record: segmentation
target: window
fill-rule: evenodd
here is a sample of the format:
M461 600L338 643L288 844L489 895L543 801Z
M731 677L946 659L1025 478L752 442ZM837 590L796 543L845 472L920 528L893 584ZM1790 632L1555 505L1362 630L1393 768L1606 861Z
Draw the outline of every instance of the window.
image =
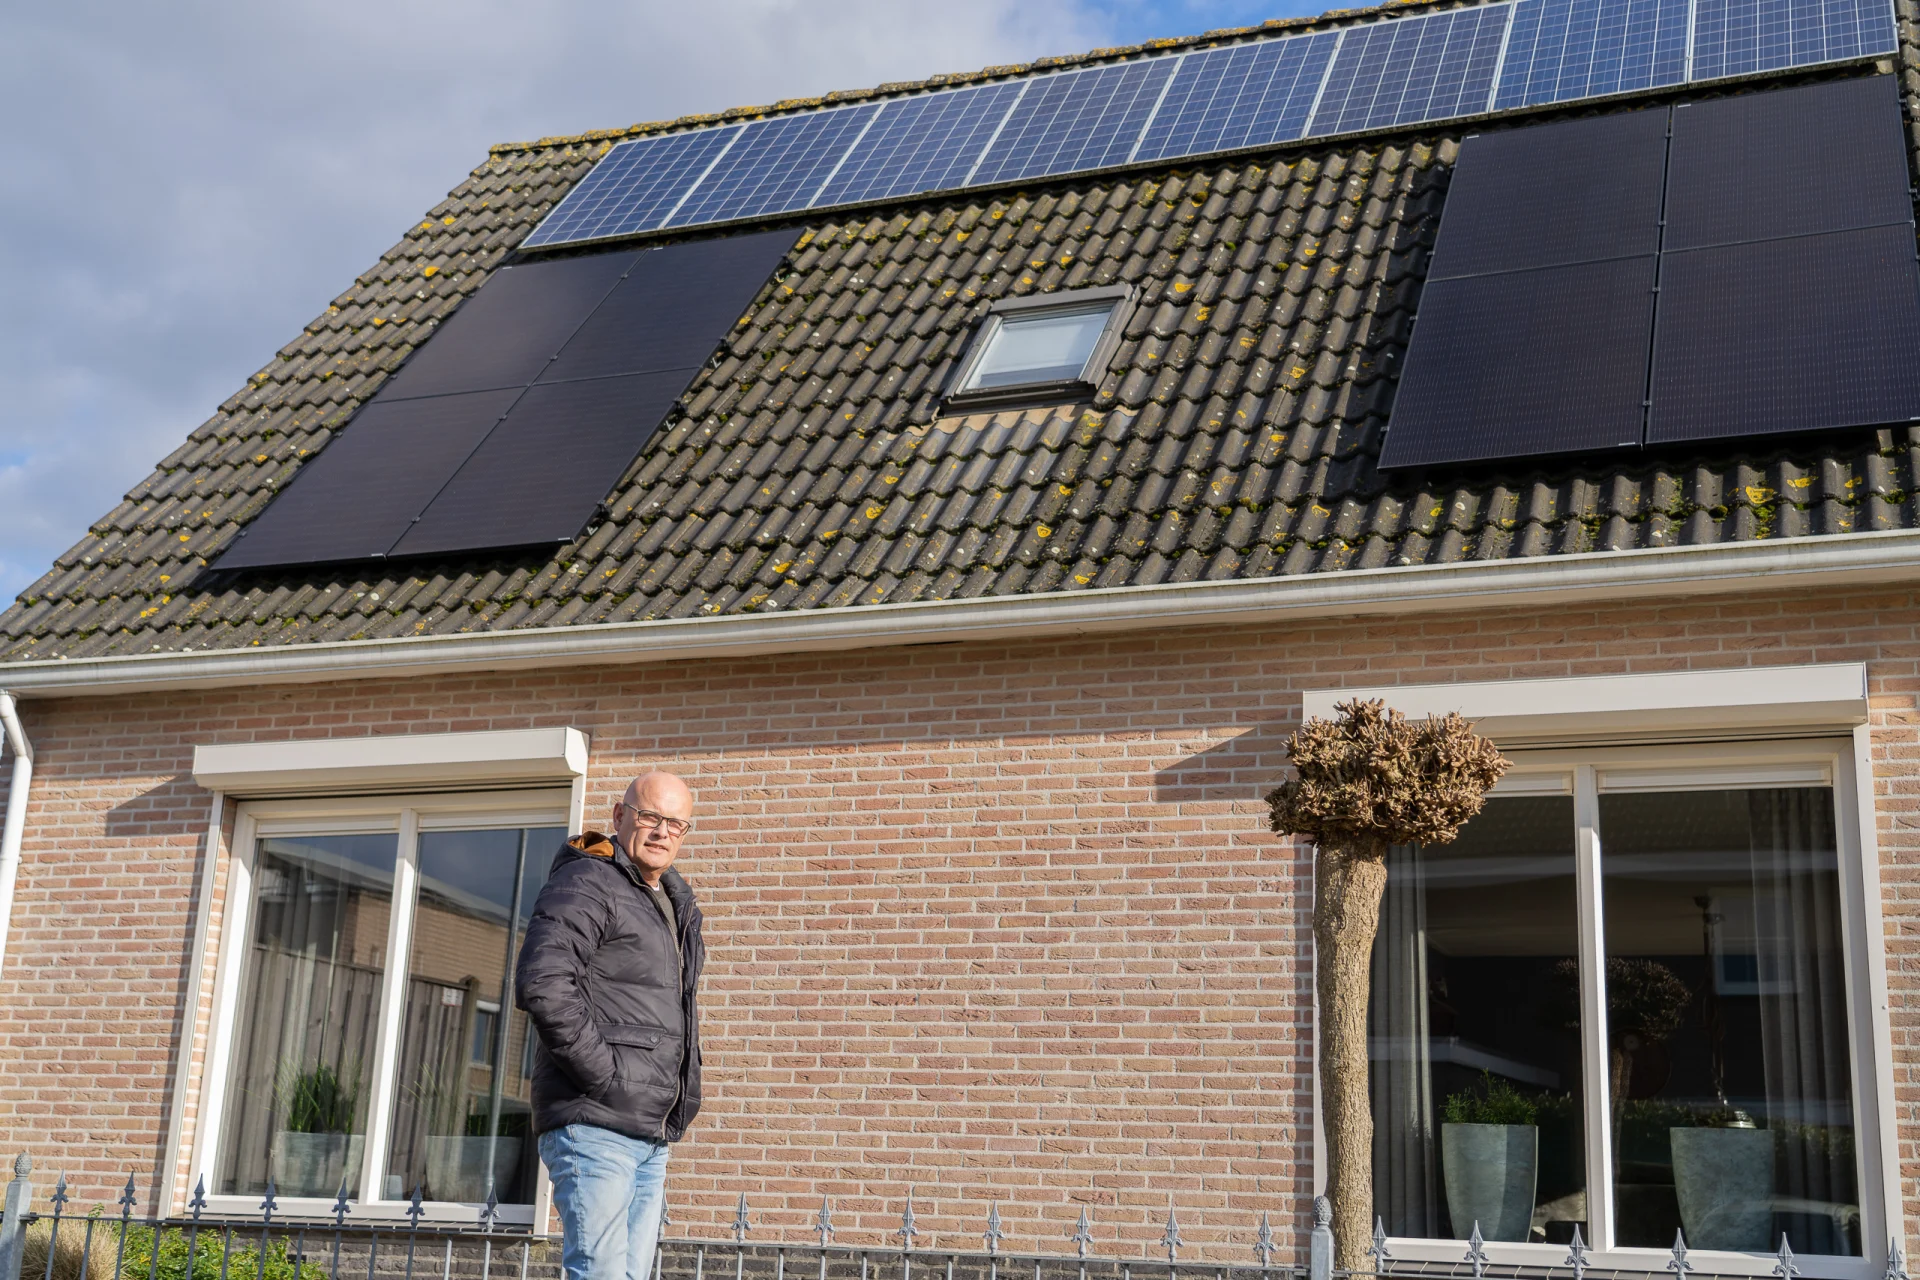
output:
M1067 398L1088 393L1112 357L1131 307L1132 289L1122 286L1059 292L1003 301L993 307L955 373L947 404L960 408Z
M1681 1230L1691 1250L1771 1256L1784 1236L1811 1274L1853 1275L1886 1234L1876 1196L1870 1005L1863 1003L1865 893L1841 796L1850 793L1850 742L1515 754L1516 768L1452 845L1392 850L1373 961L1369 1035L1376 1207L1389 1233L1418 1247L1419 1240L1465 1240L1477 1223L1487 1241L1550 1247L1559 1259L1575 1228L1598 1251L1668 1250Z
M330 1203L342 1190L359 1205L402 1204L418 1189L427 1202L472 1206L495 1194L509 1219L529 1220L539 1173L532 1141L526 1019L512 1014L512 972L535 899L567 829L568 793L525 792L506 795L260 803L243 807L227 936L245 941L222 960L233 994L217 1032L225 1043L208 1075L207 1096L219 1102L195 1158L211 1192L255 1209L270 1180L288 1213L306 1211L300 1200Z

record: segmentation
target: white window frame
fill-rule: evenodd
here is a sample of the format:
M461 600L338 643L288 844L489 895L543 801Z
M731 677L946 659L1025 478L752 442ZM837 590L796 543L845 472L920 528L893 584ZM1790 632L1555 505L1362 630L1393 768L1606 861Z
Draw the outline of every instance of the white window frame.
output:
M1494 796L1569 794L1574 803L1580 965L1584 976L1604 974L1598 800L1601 793L1832 786L1841 877L1848 1027L1864 1257L1795 1256L1802 1274L1812 1280L1874 1280L1885 1272L1888 1240L1903 1233L1878 853L1874 830L1870 736L1866 721L1866 672L1862 664L1309 692L1305 714L1327 716L1339 700L1377 697L1413 716L1458 710L1482 725L1514 763ZM1668 1250L1617 1246L1612 1239L1611 1133L1603 990L1599 982L1582 981L1582 1054L1587 1090L1583 1095L1587 1189L1593 1268L1660 1272ZM1688 1258L1704 1273L1768 1276L1777 1262L1773 1255L1690 1249ZM1567 1246L1532 1242L1486 1242L1487 1256L1495 1264L1557 1266ZM1388 1243L1395 1259L1457 1264L1465 1254L1463 1241L1394 1237ZM1315 1186L1326 1185L1326 1153L1316 1105Z
M416 912L418 837L422 832L532 826L577 828L575 788L539 789L353 798L242 802L237 815L217 971L212 1035L199 1093L200 1122L193 1147L190 1182L216 1188L233 1040L238 1026L240 985L249 944L254 885L260 841L276 836L394 833L398 844L380 1012L376 1031L360 1187L383 1188L394 1100L393 1082L405 1008L412 925ZM550 1197L544 1167L540 1165L534 1205L500 1205L499 1222L527 1226L544 1221ZM355 1221L401 1219L409 1200L381 1196L349 1198ZM334 1204L330 1198L286 1197L278 1199L278 1214L290 1218L329 1218ZM259 1213L259 1196L207 1194L207 1208L216 1215L253 1217ZM472 1225L477 1207L457 1202L427 1202L424 1220Z
M955 411L1047 402L1090 395L1118 348L1135 299L1133 286L1116 285L1045 293L1001 300L991 307L950 378L945 399L946 407ZM990 388L969 387L972 378L1011 320L1065 312L1096 314L1103 305L1108 310L1101 333L1075 378L1033 381Z

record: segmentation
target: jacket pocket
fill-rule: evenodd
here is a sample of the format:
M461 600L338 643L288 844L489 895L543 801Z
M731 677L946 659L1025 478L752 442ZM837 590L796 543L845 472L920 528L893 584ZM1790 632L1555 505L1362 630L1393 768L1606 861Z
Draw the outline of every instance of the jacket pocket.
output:
M678 1037L659 1027L640 1024L602 1023L597 1025L614 1058L614 1081L609 1092L625 1095L628 1099L662 1089L673 1089L678 1070Z

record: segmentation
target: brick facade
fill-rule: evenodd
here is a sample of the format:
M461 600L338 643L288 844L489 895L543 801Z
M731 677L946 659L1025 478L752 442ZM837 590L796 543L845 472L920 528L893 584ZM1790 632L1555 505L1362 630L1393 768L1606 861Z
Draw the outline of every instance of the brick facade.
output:
M164 1149L174 1037L184 1012L208 1004L184 999L208 798L189 778L194 743L572 725L592 733L589 821L600 821L637 768L669 764L693 781L701 808L681 864L706 904L712 960L704 991L707 1106L691 1140L676 1150L670 1202L676 1233L721 1234L743 1190L761 1228L799 1243L822 1194L834 1197L841 1244L881 1243L912 1187L925 1247L975 1247L989 1201L999 1201L1012 1249L1060 1251L1083 1202L1092 1206L1099 1252L1152 1253L1171 1196L1192 1257L1244 1259L1262 1210L1295 1227L1311 1187L1309 868L1296 849L1266 832L1261 794L1277 779L1302 688L1844 661L1871 664L1877 809L1892 998L1901 1170L1908 1214L1920 1213L1920 1019L1903 1010L1920 981L1920 610L1908 592L1770 599L1759 582L1748 595L1688 603L1132 634L1059 642L969 644L747 660L24 703L39 761L0 1004L0 1134L79 1186L81 1207L112 1199L130 1167L145 1185Z

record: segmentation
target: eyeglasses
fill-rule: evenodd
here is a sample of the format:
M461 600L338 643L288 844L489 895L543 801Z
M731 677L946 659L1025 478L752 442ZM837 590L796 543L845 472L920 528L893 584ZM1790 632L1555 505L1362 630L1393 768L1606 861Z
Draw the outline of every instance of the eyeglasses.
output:
M639 827L645 830L665 829L669 835L677 839L683 837L692 829L692 821L671 818L649 810L630 811Z

